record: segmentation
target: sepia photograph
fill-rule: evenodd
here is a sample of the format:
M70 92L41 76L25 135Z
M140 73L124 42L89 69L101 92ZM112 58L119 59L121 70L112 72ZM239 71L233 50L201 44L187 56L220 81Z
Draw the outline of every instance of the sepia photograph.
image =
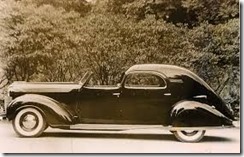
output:
M216 153L241 154L241 110L241 97L240 12L241 6L239 0L0 0L0 153L138 153L197 154L201 153L208 154Z

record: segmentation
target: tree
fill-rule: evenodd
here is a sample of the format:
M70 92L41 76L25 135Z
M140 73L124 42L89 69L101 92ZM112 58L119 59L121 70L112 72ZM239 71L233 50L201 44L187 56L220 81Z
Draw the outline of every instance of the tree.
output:
M182 0L183 5L182 6L186 8L188 12L192 12L195 14L199 24L203 22L206 21L211 24L217 24L226 22L230 19L237 18L239 17L239 1L237 0Z
M203 22L207 22L211 24L217 24L226 22L230 19L237 18L239 17L239 2L236 0L176 0L178 1L170 0L110 0L109 3L111 7L110 11L121 14L141 20L145 19L146 15L154 15L155 19L162 20L176 24L180 23L187 24L191 28L195 26L199 26Z
M161 22L149 17L143 21L129 20L127 18L116 15L110 15L98 13L85 17L80 24L79 37L80 35L80 48L83 55L82 58L86 62L85 66L95 72L98 82L98 84L114 84L119 81L121 72L126 70L129 67L135 64L144 63L160 63L182 65L186 65L186 63L191 57L192 53L189 49L191 44L186 41L186 29L183 27L180 29L171 24ZM177 38L174 36L180 36Z
M21 3L32 4L37 5L37 7L44 5L50 5L56 8L63 8L66 12L74 11L78 13L82 16L84 16L88 14L91 10L93 5L85 0L20 0L23 2Z
M76 70L76 64L80 63L80 57L75 57L78 55L76 50L77 50L76 32L72 28L76 25L75 23L80 17L79 13L71 12L67 12L63 9L56 9L49 5L45 5L38 7L33 4L26 5L21 2L16 2L12 1L8 13L5 17L1 18L2 23L4 24L2 28L4 32L4 37L1 38L2 58L4 58L6 77L11 82L15 80L28 81L32 80L41 81L65 81L72 80L75 75L81 72ZM73 58L78 58L74 62Z
M240 50L239 48L240 44L239 19L233 19L224 24L213 25L206 23L190 31L189 34L190 40L194 45L198 54L198 58L195 60L193 65L198 74L212 86L219 95L231 102L233 106L239 105L240 97Z

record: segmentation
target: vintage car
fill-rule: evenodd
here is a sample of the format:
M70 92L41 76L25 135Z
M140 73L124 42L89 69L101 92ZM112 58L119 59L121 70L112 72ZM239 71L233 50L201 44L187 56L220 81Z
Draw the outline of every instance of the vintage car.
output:
M143 64L130 67L123 75L120 82L115 86L96 85L94 86L89 85L89 81L91 77L91 73L86 73L79 83L69 83L54 82L48 83L38 82L34 83L30 82L15 82L9 86L6 104L6 116L8 120L12 120L12 124L15 131L18 135L25 137L36 137L41 135L45 129L49 126L53 128L81 130L106 130L119 131L131 129L152 128L159 127L163 129L167 129L174 134L177 139L184 142L196 142L202 139L206 130L209 129L229 127L233 127L232 122L234 119L230 105L226 104L213 90L210 86L194 73L186 69L177 66L158 64Z

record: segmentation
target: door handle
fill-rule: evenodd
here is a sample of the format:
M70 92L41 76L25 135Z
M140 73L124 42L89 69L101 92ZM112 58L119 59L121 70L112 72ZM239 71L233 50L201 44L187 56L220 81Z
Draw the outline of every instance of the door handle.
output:
M115 96L119 97L120 95L120 93L113 93L113 96Z
M171 93L164 93L165 96L171 96Z

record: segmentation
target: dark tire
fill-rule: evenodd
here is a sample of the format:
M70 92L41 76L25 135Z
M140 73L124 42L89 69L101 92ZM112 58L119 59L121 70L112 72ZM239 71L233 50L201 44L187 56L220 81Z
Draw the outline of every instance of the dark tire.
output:
M41 113L37 109L33 108L24 108L17 113L12 123L14 129L17 134L23 137L37 137L41 135L45 129L47 125L46 121Z
M178 131L173 131L174 134L177 139L182 142L198 142L204 137L205 131L206 130L190 130L192 131L176 130Z

